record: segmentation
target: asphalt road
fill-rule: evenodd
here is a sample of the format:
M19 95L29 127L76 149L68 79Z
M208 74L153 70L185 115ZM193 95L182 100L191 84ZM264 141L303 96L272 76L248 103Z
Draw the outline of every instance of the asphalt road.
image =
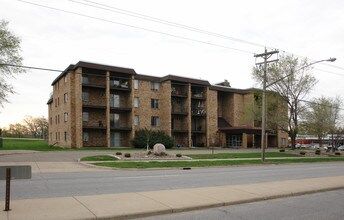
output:
M254 183L273 181L319 177L344 175L344 163L339 162L337 163L317 163L281 165L246 166L217 168L197 168L189 170L174 169L166 170L119 170L94 172L56 173L34 173L31 180L13 180L11 188L12 190L11 199L22 199L41 198L58 197L82 195L91 195L128 192L151 191L170 189L187 188L216 186L237 184ZM0 196L5 194L5 181L0 181ZM5 199L1 196L1 200Z
M229 220L227 219L236 220L244 220L248 219L263 220L293 220L297 219L304 220L339 220L344 219L344 213L343 209L344 199L344 190L340 190L336 191L332 191L308 195L271 200L230 206L211 209L180 213L136 219L139 220Z

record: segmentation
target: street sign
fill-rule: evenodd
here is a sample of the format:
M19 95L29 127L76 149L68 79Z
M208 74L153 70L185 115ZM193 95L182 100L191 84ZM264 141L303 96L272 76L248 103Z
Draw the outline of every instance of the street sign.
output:
M32 174L30 165L14 165L12 166L0 166L0 180L6 180L6 170L7 168L11 168L11 179L31 179Z

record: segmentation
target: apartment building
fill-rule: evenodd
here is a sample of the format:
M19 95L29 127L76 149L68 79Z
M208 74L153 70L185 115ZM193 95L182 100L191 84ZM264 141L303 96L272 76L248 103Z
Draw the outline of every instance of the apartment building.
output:
M68 66L52 83L53 91L48 102L49 116L49 144L58 146L75 148L88 147L129 147L137 129L146 128L154 130L162 130L174 138L176 144L187 147L218 146L240 148L251 148L260 147L261 129L258 122L253 118L246 117L249 107L255 104L255 97L258 91L252 89L244 90L231 88L228 82L212 85L208 81L171 75L159 77L138 74L132 69L79 61L77 64ZM269 131L266 137L269 147L282 147L287 145L287 134L281 131Z

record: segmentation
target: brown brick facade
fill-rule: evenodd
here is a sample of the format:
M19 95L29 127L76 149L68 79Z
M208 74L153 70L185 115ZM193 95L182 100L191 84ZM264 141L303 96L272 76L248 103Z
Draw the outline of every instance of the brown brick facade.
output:
M259 135L253 119L247 120L246 114L247 106L254 105L254 92L247 90L240 90L222 86L210 85L207 81L174 76L156 77L136 74L134 70L124 68L81 62L70 66L54 80L52 97L49 101L49 144L65 147L102 147L131 146L131 140L134 136L136 130L144 128L163 131L174 138L176 144L188 147L195 146L230 146L234 138L240 142L242 148L259 147L257 143ZM269 139L273 145L282 146L287 143L288 134L278 131L275 139Z

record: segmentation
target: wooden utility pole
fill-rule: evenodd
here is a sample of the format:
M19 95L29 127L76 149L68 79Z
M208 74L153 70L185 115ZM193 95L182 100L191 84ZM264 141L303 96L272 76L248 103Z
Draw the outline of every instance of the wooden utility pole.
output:
M276 54L280 52L278 50L267 52L267 50L265 47L265 52L261 54L257 54L253 56L256 58L263 58L264 60L263 62L257 63L256 64L257 66L261 66L263 63L263 73L264 71L263 82L262 101L262 120L261 139L261 162L264 162L265 160L265 154L266 138L266 134L265 130L266 124L266 95L267 75L267 67L268 63L275 62L279 61L277 60L279 59L271 60L269 61L268 59L274 54Z

